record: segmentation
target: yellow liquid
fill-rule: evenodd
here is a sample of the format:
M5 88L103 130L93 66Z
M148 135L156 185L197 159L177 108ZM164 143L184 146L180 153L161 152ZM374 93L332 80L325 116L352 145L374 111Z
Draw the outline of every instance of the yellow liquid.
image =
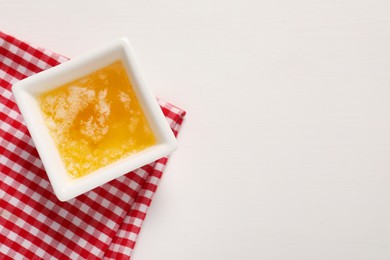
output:
M38 99L50 132L57 146L66 168L70 175L74 177L82 176L122 158L146 149L156 143L155 137L140 106L122 63L118 61L97 71L43 94Z

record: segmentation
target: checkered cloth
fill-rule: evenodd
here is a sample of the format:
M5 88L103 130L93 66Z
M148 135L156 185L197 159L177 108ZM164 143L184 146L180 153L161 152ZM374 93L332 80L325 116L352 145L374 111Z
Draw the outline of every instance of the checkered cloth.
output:
M0 259L129 259L146 213L168 159L163 158L123 176L67 202L60 202L54 194L36 150L11 93L11 86L19 80L64 62L67 58L41 48L34 47L13 37L0 32ZM166 102L159 100L162 109L176 136L186 112Z

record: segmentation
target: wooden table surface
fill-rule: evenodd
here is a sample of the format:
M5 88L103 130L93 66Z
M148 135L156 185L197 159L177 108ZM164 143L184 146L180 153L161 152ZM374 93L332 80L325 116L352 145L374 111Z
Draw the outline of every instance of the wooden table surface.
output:
M0 0L0 30L72 58L96 46L121 36L128 37L133 44L146 78L156 95L187 110L188 114L179 138L180 148L172 156L145 222L133 256L135 260L165 259L174 260L256 259L275 260L390 260L390 2L385 0L318 0L314 1L292 0L236 0L98 1L40 1Z

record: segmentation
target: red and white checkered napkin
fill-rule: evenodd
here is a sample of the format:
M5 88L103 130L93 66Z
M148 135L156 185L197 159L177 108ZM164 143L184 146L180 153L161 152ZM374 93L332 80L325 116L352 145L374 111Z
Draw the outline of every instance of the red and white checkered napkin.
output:
M0 258L25 259L125 259L130 258L138 234L151 200L168 159L164 158L134 171L67 202L60 202L54 194L36 150L11 93L11 85L19 80L56 65L68 59L44 49L34 47L13 37L0 32ZM185 112L177 107L160 100L161 107L175 134L179 131Z

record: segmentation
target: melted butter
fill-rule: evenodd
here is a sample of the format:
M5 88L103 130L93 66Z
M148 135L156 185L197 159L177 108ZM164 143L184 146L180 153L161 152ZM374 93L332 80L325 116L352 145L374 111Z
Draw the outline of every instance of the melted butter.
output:
M143 150L155 144L156 140L137 99L122 63L118 61L81 78L66 84L39 96L39 102L50 132L57 146L66 168L70 175L74 177L82 176L120 159Z

